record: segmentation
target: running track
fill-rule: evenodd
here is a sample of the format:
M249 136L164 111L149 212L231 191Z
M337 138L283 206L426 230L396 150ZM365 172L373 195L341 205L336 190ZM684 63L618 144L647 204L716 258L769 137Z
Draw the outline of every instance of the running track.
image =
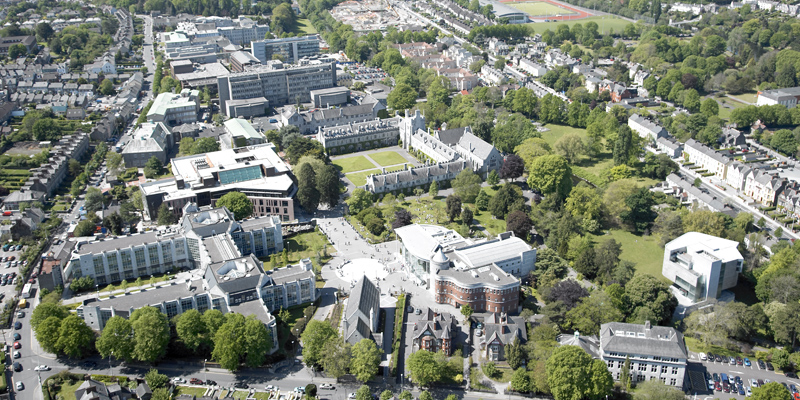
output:
M567 9L575 13L567 16L540 16L544 18L551 20L573 20L586 18L592 16L592 14L586 12L566 4L553 1L549 0L535 0L538 1L542 1L561 8ZM499 0L499 2L504 3L510 3L519 2L516 0Z

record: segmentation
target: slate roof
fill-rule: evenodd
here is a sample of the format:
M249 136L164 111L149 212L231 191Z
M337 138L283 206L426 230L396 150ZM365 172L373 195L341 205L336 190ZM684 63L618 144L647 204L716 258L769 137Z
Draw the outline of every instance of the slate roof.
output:
M484 323L485 335L487 343L491 343L494 339L498 339L504 344L512 344L517 336L522 344L527 340L527 332L525 322L523 318L519 316L509 316L503 313L492 313L484 319Z
M672 327L651 326L648 320L644 325L615 322L602 324L600 331L600 346L602 354L608 354L612 352L623 354L634 354L648 356L655 356L687 360L688 355L683 335Z
M409 322L414 324L412 335L413 339L418 339L422 337L428 332L437 339L454 339L458 334L458 324L456 318L452 315L448 313L437 313L429 308L425 308L420 315L413 315L409 317Z
M479 158L485 161L494 149L492 145L472 134L470 130L467 128L465 132L459 140L458 145L465 149L469 150Z
M440 130L435 132L435 136L442 142L449 146L455 145L461 138L468 129L467 127L463 127L459 128L456 128L444 130Z
M352 290L345 310L345 318L346 322L344 336L345 340L352 343L351 339L355 334L363 338L372 338L370 320L362 317L361 313L368 318L373 311L377 317L379 313L380 303L380 293L378 289L370 280L363 276L358 282Z

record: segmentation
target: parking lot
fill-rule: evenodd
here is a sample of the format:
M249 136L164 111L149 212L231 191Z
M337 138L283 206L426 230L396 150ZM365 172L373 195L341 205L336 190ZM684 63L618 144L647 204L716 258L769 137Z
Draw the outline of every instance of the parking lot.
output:
M765 383L772 382L784 383L788 386L793 385L800 389L800 380L796 378L789 378L778 372L768 370L765 364L763 369L759 364L756 359L750 358L751 366L744 365L744 359L741 365L735 362L731 364L729 358L724 358L721 362L708 360L704 361L700 360L697 354L693 353L690 356L690 361L687 366L687 379L689 380L690 394L722 396L725 398L735 398L742 399L747 397L731 390L729 393L722 391L708 389L706 380L701 385L697 382L701 373L704 375L704 378L711 377L715 374L720 378L723 373L731 379L739 378L745 391L752 386L751 380L760 380ZM700 390L700 387L705 384L704 390Z

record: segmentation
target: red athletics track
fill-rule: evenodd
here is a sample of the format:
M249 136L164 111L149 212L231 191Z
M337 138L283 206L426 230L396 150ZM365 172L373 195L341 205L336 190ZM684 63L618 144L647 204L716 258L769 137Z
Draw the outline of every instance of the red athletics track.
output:
M570 15L564 16L532 16L532 18L540 19L538 17L544 18L555 21L556 20L573 20L587 18L593 15L586 12L570 6L569 5L548 0L532 0L534 1L539 1L548 3L558 7L566 9L571 11L575 13ZM498 0L499 2L504 3L511 3L520 2L516 0ZM525 0L521 2L527 2L532 1L530 0Z

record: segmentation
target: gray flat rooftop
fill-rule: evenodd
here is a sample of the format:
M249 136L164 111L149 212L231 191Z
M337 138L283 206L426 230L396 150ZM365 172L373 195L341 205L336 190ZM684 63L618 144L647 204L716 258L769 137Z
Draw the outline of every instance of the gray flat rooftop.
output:
M126 310L133 308L135 309L150 305L160 304L166 302L193 296L197 294L205 293L201 280L194 280L191 285L191 290L184 281L175 284L147 290L144 292L137 291L131 292L127 295L117 296L113 298L99 300L88 305L97 306L103 308L110 308Z
M111 239L90 242L79 246L76 251L78 254L101 253L105 251L110 251L116 249L120 249L157 242L161 237L154 231L149 232L134 234L127 236L122 236Z

